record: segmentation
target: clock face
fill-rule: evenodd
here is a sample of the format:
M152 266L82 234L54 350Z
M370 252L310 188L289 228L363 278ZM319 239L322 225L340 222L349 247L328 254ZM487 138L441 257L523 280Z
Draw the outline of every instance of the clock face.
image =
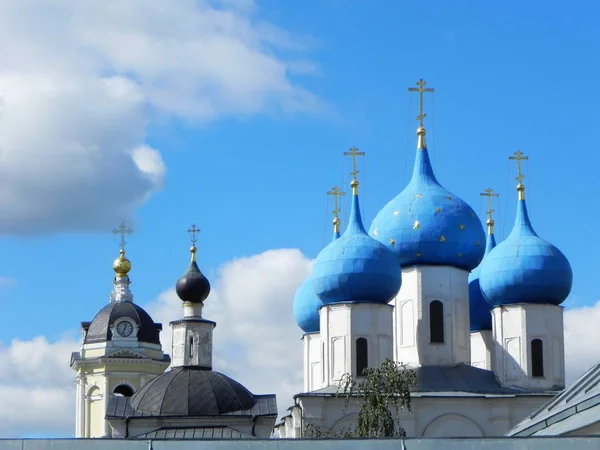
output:
M133 327L131 323L127 321L123 321L117 324L117 332L120 336L125 337L127 337L131 335L133 331Z

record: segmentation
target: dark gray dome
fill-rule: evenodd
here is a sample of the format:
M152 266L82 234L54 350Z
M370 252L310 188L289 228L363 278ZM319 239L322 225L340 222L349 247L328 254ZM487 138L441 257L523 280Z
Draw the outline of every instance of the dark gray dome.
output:
M256 402L254 395L238 382L218 372L187 366L175 368L151 380L141 389L132 396L131 405L136 411L161 416L215 416L231 412L246 410L252 408Z
M139 327L137 335L137 341L155 344L160 344L159 335L162 325L155 323L148 313L141 307L131 302L124 301L110 303L101 309L90 324L85 339L85 343L105 342L112 339L111 328L116 321L121 318L129 318L135 322Z
M176 292L180 299L186 302L199 303L203 302L209 295L211 287L208 280L199 269L195 261L192 261L189 267L182 277L176 282Z

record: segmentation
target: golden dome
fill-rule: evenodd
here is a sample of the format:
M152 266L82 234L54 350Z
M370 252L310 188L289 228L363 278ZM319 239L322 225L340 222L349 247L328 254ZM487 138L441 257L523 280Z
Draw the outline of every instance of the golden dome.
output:
M122 276L126 276L131 269L131 263L125 256L125 252L122 248L120 251L120 255L113 263L113 269L116 273L118 275Z

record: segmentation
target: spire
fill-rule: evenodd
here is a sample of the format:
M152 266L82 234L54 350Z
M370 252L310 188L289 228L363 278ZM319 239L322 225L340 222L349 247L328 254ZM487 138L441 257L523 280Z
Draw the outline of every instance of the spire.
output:
M423 96L424 92L435 92L435 89L431 88L425 88L427 83L423 79L419 79L416 83L417 87L408 88L409 92L419 92L419 114L416 118L419 122L419 126L417 130L418 142L417 149L425 149L427 148L425 139L426 131L424 127L424 120L426 117L426 113L424 113L424 105Z
M517 170L518 176L517 174L516 180L518 181L517 190L519 194L519 200L525 200L524 192L525 188L524 184L522 182L524 175L522 174L521 161L524 160L528 160L529 158L528 156L524 156L521 151L517 151L513 154L516 156L509 156L509 160L517 160Z
M488 210L485 212L488 217L486 223L488 227L488 235L491 236L494 234L494 225L495 223L492 216L494 211L492 207L492 197L499 197L499 193L494 193L493 189L487 188L484 192L479 195L488 197Z
M510 156L509 160L517 160L517 175L516 179L518 182L517 188L518 194L518 200L517 209L514 227L510 234L537 236L532 226L529 218L524 194L525 188L524 184L522 182L524 176L522 172L521 161L530 159L528 156L524 156L521 151L517 151L513 154L516 156Z
M130 228L126 227L124 223L121 223L120 226L112 230L113 234L121 234L120 244L120 254L118 258L113 261L113 269L116 274L113 284L114 284L113 290L110 298L111 302L127 301L132 302L133 300L133 296L129 288L130 282L128 275L131 269L131 263L125 255L125 247L126 243L125 239L125 235L130 235L134 231Z
M342 189L338 186L334 186L331 191L327 191L327 195L330 195L334 197L334 209L332 212L334 216L333 223L334 232L333 233L333 241L340 237L340 224L341 222L339 218L339 211L340 213L338 198L340 196L344 196L345 192L340 190Z
M361 231L366 233L362 220L360 210L358 196L358 191L359 183L355 176L360 172L356 168L356 156L365 156L365 152L360 152L356 147L352 147L348 152L344 152L344 156L351 156L353 163L353 169L351 173L352 177L351 185L352 189L352 202L348 225L345 231Z

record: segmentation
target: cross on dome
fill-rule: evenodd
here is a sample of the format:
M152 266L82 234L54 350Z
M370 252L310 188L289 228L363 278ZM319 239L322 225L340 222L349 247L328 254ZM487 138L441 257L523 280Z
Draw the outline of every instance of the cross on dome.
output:
M353 189L353 195L357 195L358 182L355 176L360 172L356 168L356 156L365 156L365 152L360 152L357 147L352 147L348 151L343 153L344 156L351 156L352 158L353 169L351 173L353 179L351 185Z
M125 241L125 235L129 235L133 233L133 230L129 227L126 226L124 222L122 222L118 227L113 229L112 232L114 234L120 234L121 236L120 242L119 244L120 248L123 253L125 249L125 245L128 243Z
M423 129L423 121L426 116L424 112L424 95L423 97L424 92L435 92L435 88L425 88L426 83L423 79L419 79L416 83L417 87L408 88L408 92L419 92L419 114L416 118L419 122L419 127Z
M524 201L524 186L521 180L525 177L522 173L521 161L525 160L529 160L529 156L524 156L521 151L517 151L513 154L516 156L509 156L509 160L517 160L517 172L518 174L516 178L518 182L517 189L519 193L519 199Z

